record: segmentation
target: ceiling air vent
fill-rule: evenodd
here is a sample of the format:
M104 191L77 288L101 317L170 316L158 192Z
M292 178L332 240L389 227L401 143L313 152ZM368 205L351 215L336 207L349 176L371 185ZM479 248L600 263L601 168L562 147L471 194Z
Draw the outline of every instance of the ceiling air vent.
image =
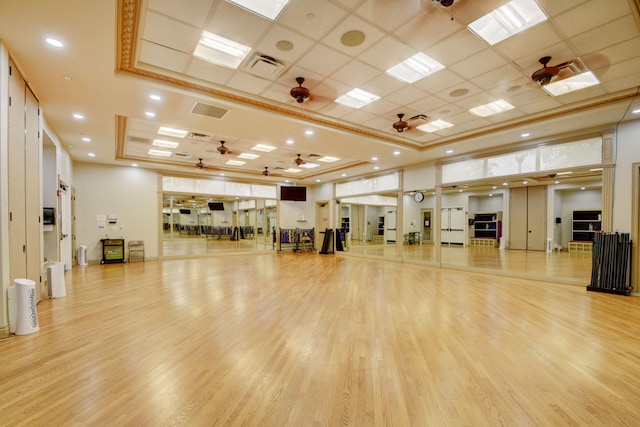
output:
M195 132L191 132L188 136L189 139L202 142L208 142L211 140L212 136L207 134Z
M191 111L192 113L202 115L213 118L221 119L227 114L229 110L219 107L202 103L200 102L196 102L193 107Z
M272 57L257 53L249 62L246 71L256 76L271 79L277 77L285 68L285 64L282 62Z

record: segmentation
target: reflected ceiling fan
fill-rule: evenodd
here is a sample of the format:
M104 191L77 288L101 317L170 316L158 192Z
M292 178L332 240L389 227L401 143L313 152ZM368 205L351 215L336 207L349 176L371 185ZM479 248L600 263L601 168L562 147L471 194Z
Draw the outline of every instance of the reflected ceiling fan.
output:
M301 157L301 154L297 154L297 158L295 160L294 158L294 163L299 166L306 163Z
M217 147L217 151L222 155L224 155L231 152L230 151L229 148L224 145L226 141L222 140L220 142L220 146Z
M392 126L397 132L401 133L410 128L410 122L417 120L426 120L429 118L423 114L419 114L407 119L408 120L403 120L405 113L397 113L398 121L394 122Z
M551 56L546 56L539 59L539 63L543 64L543 67L535 71L531 76L532 80L536 82L542 86L549 84L553 78L554 78L559 74L561 70L570 66L575 62L575 60L571 60L552 66L546 65L551 61Z

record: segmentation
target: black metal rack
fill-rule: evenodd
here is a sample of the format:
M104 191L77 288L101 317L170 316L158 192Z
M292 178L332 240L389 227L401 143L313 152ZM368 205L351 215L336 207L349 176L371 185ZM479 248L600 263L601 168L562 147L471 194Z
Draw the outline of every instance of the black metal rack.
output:
M631 280L631 253L632 243L628 233L605 233L597 232L594 236L592 255L592 268L591 283L587 286L587 290L617 294L622 295L629 295L632 289Z
M102 246L102 257L101 264L110 263L125 263L125 244L124 239L116 239L106 238L101 240Z

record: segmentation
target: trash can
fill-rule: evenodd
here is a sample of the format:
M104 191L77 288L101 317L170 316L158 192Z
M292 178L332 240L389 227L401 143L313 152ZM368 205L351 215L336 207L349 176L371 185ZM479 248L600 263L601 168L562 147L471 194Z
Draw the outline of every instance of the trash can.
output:
M15 316L9 316L15 318L15 335L27 335L38 331L39 327L36 304L36 294L35 283L32 279L18 278L13 281L15 286L10 288L14 288L13 292L14 298L10 298L15 302L9 305L15 312Z
M47 269L47 276L49 287L49 296L52 298L60 298L66 296L66 287L64 273L65 272L64 268L65 264L62 262L49 262Z
M85 245L80 245L78 249L78 264L82 266L86 266L87 264L87 253L88 247Z

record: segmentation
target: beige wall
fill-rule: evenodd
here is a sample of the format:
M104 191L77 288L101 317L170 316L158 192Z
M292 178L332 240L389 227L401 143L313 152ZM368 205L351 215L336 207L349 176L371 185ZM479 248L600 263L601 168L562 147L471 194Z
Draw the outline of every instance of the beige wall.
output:
M145 255L147 259L155 259L158 255L159 212L158 207L158 175L154 172L139 168L99 166L86 163L76 163L74 170L74 185L76 189L76 211L77 245L88 245L88 262L100 261L102 257L101 239L107 235L111 238L125 238L125 247L129 240L145 240ZM106 229L98 229L96 215L117 215L117 224L106 224Z

